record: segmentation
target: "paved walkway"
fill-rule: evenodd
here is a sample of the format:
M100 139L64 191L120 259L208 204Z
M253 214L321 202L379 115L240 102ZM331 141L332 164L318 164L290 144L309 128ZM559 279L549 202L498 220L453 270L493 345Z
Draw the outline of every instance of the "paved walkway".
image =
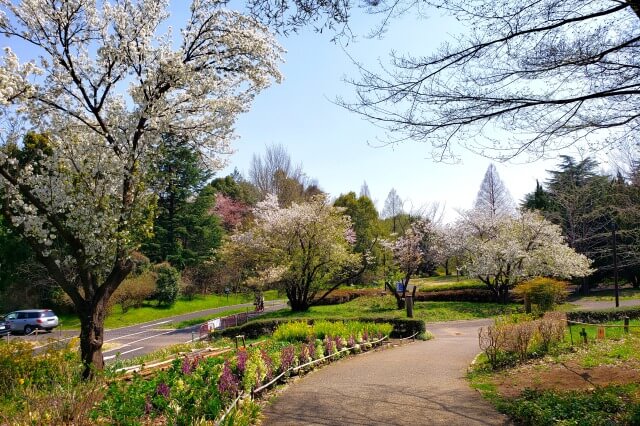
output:
M429 341L412 343L397 348L364 354L340 361L311 373L289 386L265 411L264 425L502 425L509 424L506 417L496 412L476 391L471 389L465 377L467 367L479 351L477 340L477 331L480 326L491 324L491 320L478 320L428 324L427 329L433 332L437 339Z
M575 304L579 306L578 310L588 310L611 309L615 309L615 301L601 301L591 300L585 298L581 299L570 300L570 303ZM640 306L640 299L635 299L623 300L619 300L620 308L631 307L636 306Z

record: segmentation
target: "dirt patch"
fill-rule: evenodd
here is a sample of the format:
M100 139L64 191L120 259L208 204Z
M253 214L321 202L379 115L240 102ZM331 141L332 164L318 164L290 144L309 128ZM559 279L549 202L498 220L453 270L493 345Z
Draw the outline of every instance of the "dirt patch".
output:
M523 366L495 378L494 380L499 392L503 397L512 398L518 397L524 389L547 390L592 390L596 387L610 385L636 383L640 383L640 366L633 363L628 363L617 365L598 366L593 368L584 368L574 361L568 361L563 363L544 366L544 368L534 365Z

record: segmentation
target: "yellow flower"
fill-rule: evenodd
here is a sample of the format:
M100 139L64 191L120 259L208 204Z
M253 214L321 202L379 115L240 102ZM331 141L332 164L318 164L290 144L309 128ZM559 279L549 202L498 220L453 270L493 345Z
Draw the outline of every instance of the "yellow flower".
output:
M19 384L22 385L24 384L25 380L23 378L19 378L18 381Z

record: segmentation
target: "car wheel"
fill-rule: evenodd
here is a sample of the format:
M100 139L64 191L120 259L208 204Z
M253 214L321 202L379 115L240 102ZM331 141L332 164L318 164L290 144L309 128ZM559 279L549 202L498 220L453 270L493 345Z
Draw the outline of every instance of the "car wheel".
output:
M33 331L34 330L32 326L28 325L24 327L24 331L25 335L31 334Z

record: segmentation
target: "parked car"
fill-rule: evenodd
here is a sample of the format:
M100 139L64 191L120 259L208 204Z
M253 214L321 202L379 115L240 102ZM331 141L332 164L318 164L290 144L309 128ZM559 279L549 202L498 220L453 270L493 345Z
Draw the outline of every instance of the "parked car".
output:
M51 309L32 309L30 310L22 310L12 312L6 315L5 320L8 325L11 332L18 331L28 335L37 329L42 329L48 332L59 325L59 319Z
M3 336L10 333L10 329L8 325L5 321L5 318L1 316L0 317L0 336Z

